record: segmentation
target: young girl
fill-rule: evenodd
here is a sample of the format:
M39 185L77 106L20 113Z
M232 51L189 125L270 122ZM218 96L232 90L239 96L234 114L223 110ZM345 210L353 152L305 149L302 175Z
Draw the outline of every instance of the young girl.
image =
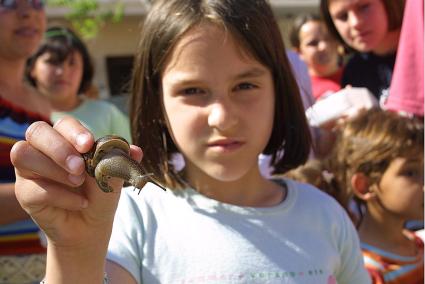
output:
M375 109L363 113L351 120L341 129L335 145L335 150L329 158L327 169L334 174L333 183L340 190L338 196L344 196L345 204L354 196L357 203L361 206L357 212L361 214L356 222L358 227L365 263L373 278L373 283L389 283L393 284L404 283L424 283L423 243L415 234L404 229L407 220L424 220L424 157L423 148L424 138L423 121L402 117L394 113Z
M297 87L289 67L279 30L268 2L259 0L227 1L164 0L155 2L145 21L135 67L131 105L133 139L144 151L142 166L169 190L163 191L149 183L139 195L131 188L121 191L118 181L110 180L115 192L109 195L100 191L93 179L86 177L80 153L87 152L94 142L89 132L71 118L63 119L52 128L44 123L34 123L27 133L27 141L20 141L13 149L12 158L19 177L16 193L22 205L45 231L48 237L48 257L46 283L101 283L109 243L106 270L110 283L369 283L369 277L364 269L357 237L349 218L337 203L316 189L287 180L267 180L260 173L257 160L260 153L271 154L274 169L286 170L305 162L309 152L309 132ZM175 171L169 161L176 151L183 155L186 166L179 172ZM132 157L141 161L141 149L132 145Z
M32 122L40 120L48 121L50 110L48 101L40 97L34 88L24 82L24 71L26 59L35 51L42 38L46 24L46 20L43 1L35 0L31 1L0 1L0 283L31 283L40 281L44 273L44 264L46 248L42 246L38 235L40 230L18 203L14 192L15 180L15 173L10 158L10 153L12 146L16 141L24 139L26 129Z
M30 83L38 89L41 94L48 98L51 103L53 110L51 117L53 123L57 121L66 115L70 115L76 118L91 131L96 138L110 134L114 134L122 136L130 141L129 119L116 107L112 104L98 99L90 99L85 95L92 88L93 68L88 50L86 46L72 30L64 27L57 26L49 28L46 32L44 40L35 53L27 62L26 75Z
M321 0L320 7L323 17L330 31L349 49L355 52L346 65L342 80L342 86L350 85L354 87L367 87L378 99L383 95L381 102L383 103L387 97L393 71L403 15L404 0Z
M324 95L335 92L341 89L341 80L343 69L341 59L339 52L339 43L328 31L326 26L319 16L312 14L304 14L295 18L290 34L291 43L294 49L298 52L300 56L307 64L312 84L313 95L316 100Z

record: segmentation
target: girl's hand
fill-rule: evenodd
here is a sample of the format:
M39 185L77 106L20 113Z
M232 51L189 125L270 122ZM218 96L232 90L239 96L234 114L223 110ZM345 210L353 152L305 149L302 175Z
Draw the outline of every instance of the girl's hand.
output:
M17 198L21 205L47 235L50 245L74 251L83 250L88 247L92 249L97 246L106 252L106 248L111 232L112 224L122 185L122 181L115 179L111 179L110 184L114 189L113 193L104 193L98 187L95 180L86 174L84 161L80 154L87 152L92 146L94 142L93 136L76 120L72 118L65 118L57 123L52 127L43 122L36 122L29 127L26 133L26 141L20 141L13 146L11 153L11 158L16 170L16 179L15 190ZM131 146L131 157L140 162L142 155L140 148Z

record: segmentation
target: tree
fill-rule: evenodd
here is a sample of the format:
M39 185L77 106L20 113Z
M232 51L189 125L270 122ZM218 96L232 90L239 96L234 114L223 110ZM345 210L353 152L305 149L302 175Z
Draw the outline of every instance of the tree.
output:
M69 12L65 16L71 23L74 29L76 30L86 39L95 37L103 25L107 22L120 22L124 13L124 6L121 0L112 1L111 5L100 5L97 0L47 0L48 6L65 7L70 8Z

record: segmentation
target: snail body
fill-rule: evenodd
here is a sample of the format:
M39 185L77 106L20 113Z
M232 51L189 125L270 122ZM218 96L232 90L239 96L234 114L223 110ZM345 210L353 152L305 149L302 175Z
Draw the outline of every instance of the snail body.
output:
M113 135L108 135L97 139L91 150L83 155L85 162L86 170L89 175L95 178L98 185L103 192L112 192L113 190L108 184L108 180L112 177L120 178L124 180L140 190L146 183L150 174L145 174L139 164L134 161L129 155L130 149L129 143L124 138Z

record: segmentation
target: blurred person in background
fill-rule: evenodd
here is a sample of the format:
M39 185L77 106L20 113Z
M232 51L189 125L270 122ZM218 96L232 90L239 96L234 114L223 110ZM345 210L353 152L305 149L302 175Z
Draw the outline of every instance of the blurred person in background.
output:
M423 221L424 188L423 147L424 140L423 123L420 119L404 117L392 112L377 108L361 112L357 116L347 119L344 126L337 129L337 138L331 153L326 159L312 160L286 173L285 176L301 182L312 184L333 197L347 210L359 232L365 265L371 275L374 284L423 284L423 242L421 238L422 230L417 231L404 225L411 220Z
M338 51L342 48L334 37L329 32L326 26L319 16L314 14L302 14L295 18L290 34L290 38L292 46L297 52L307 65L312 85L313 95L316 100L327 94L335 92L341 89L341 80L343 71L342 58Z
M36 52L27 62L26 76L31 84L37 88L40 93L50 101L52 108L51 120L54 123L66 115L70 115L76 118L94 134L95 138L99 138L109 134L113 134L121 136L130 141L131 139L128 117L124 114L113 104L99 99L91 99L85 94L92 94L94 88L92 81L94 70L87 47L81 39L69 28L58 26L47 28L43 41Z
M368 88L379 101L382 106L388 96L388 91L391 81L399 39L403 16L404 0L321 0L320 5L320 9L325 22L330 32L344 45L346 49L353 52L351 57L346 64L342 79L342 86L364 87Z
M346 122L345 126L339 129L334 148L327 162L326 170L333 176L333 184L337 189L333 192L339 192L338 196L345 206L351 208L352 216L357 216L355 221L359 234L366 267L369 271L375 284L389 283L394 284L415 284L424 283L423 242L415 231L407 229L405 225L408 220L424 220L424 126L422 121L416 118L410 118L401 116L396 113L375 108L361 113ZM353 199L357 206L348 206Z
M39 0L26 1L21 0L13 1L0 1L0 118L0 283L33 283L38 282L43 278L45 267L45 248L40 241L39 230L38 226L34 223L20 206L14 193L15 177L15 172L10 160L10 152L13 145L16 141L25 139L25 131L32 122L40 120L49 121L49 115L50 111L49 102L37 94L36 90L24 81L25 61L36 49L42 38L46 25L46 19L43 1Z

